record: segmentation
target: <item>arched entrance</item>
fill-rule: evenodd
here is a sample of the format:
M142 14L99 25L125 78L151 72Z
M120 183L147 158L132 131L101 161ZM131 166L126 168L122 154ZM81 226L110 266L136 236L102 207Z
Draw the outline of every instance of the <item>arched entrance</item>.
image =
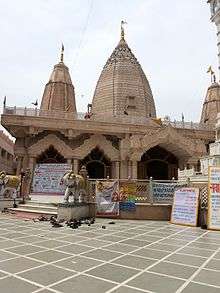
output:
M81 166L84 165L86 166L88 173L89 178L95 179L99 179L106 178L107 176L111 177L111 162L105 155L103 151L102 151L97 147L96 146L81 162Z
M174 177L175 178L177 178L178 168L178 159L171 153L163 148L159 146L157 146L152 148L143 154L139 163L138 161L138 178L141 179L148 179L151 177L156 180L170 180Z
M38 156L36 160L37 164L53 163L55 164L60 163L58 164L66 163L67 161L52 145L51 146Z

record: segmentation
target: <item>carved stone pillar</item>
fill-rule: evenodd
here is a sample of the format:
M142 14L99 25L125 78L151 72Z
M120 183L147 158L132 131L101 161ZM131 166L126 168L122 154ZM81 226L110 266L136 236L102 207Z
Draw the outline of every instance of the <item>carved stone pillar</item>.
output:
M128 163L128 178L132 178L132 161L129 160Z
M22 168L22 163L23 157L19 156L18 155L17 163L17 167L16 174L17 176L21 174L20 173Z
M120 178L123 179L127 179L128 177L128 169L127 171L128 167L128 161L121 161L120 166Z
M132 161L132 179L137 179L137 161Z
M77 159L73 159L73 170L75 174L78 174L79 170L79 160Z
M67 159L67 164L71 166L72 166L72 159L70 158Z
M120 162L119 161L115 161L115 178L118 179L120 178Z

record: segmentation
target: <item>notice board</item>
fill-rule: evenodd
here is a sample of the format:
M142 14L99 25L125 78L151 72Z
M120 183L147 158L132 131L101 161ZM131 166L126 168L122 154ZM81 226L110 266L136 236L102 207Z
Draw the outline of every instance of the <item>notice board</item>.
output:
M174 199L172 209L171 219L171 223L176 224L191 226L197 226L198 213L199 201L199 189L197 188L190 188L186 187L175 191L174 195Z
M208 219L207 223L208 229L219 230L220 230L220 167L209 167L209 171L208 190Z
M65 191L65 186L62 181L62 177L63 177L65 173L71 170L71 166L67 164L37 164L35 168L33 179L32 187L32 191L33 193L42 194L52 194L63 195Z

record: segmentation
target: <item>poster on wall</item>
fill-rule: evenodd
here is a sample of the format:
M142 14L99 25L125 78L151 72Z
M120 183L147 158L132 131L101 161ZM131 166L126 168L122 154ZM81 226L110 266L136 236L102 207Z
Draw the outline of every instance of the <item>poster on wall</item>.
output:
M118 201L120 201L119 207L121 211L128 211L130 212L135 211L136 207L136 203L135 205L137 194L137 184L134 182L121 182L120 184L119 193L119 197Z
M33 179L32 187L32 191L33 193L42 194L50 194L63 195L65 191L65 186L62 181L62 178L65 173L71 170L71 166L68 164L37 164L35 168Z
M171 219L171 223L176 224L191 226L197 226L198 215L199 199L199 189L197 188L190 188L186 187L188 188L182 188L178 190L175 191L174 195L174 199L172 209Z
M207 223L208 229L219 230L220 230L220 167L209 167L209 173L208 192L208 219Z
M118 181L111 182L107 181L97 181L96 184L96 195L97 211L97 215L106 216L104 215L115 216L119 215L119 202L113 200L118 197L119 190Z
M153 182L152 190L153 192L153 201L156 203L169 203L167 204L172 203L175 190L176 189L179 187L182 187L177 183L165 183Z

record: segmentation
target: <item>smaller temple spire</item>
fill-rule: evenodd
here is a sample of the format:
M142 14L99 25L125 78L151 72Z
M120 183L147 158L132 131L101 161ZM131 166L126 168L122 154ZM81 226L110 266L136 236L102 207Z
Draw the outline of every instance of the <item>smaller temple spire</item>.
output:
M125 33L124 32L124 24L127 24L127 22L122 20L121 23L121 40L124 40Z
M60 62L64 63L63 62L64 52L64 46L62 42L61 53Z
M215 73L212 68L212 66L209 66L208 71L207 69L207 73L210 73L211 81L211 83L216 83L216 77Z

